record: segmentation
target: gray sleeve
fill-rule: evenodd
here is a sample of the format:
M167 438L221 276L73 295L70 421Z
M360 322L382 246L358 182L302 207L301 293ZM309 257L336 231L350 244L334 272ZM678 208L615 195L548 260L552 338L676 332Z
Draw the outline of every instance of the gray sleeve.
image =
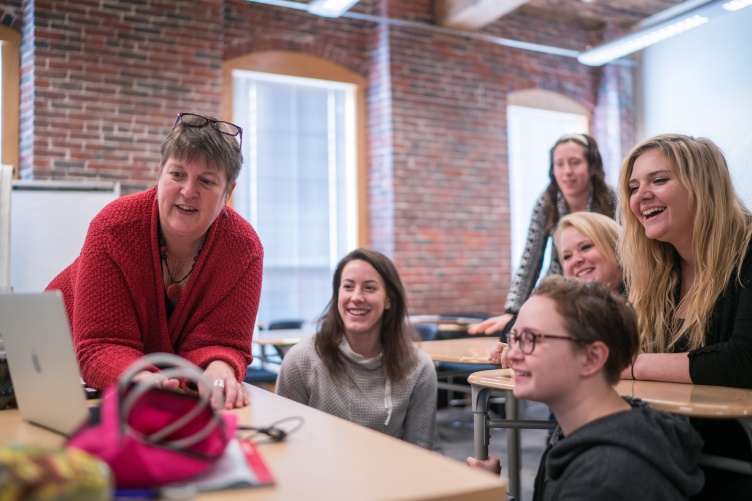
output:
M308 343L303 342L292 347L285 356L282 362L276 383L275 392L279 395L292 400L308 405L310 397L305 374L310 372L306 368L308 351L304 349Z
M505 306L505 313L518 313L520 308L530 295L536 284L542 268L544 254L549 234L545 232L546 218L544 209L545 193L538 200L533 210L526 243L520 265L510 287Z
M410 443L432 450L433 448L436 418L437 394L437 378L435 366L427 354L419 350L418 375L415 385L411 394L409 404L403 425L402 439Z

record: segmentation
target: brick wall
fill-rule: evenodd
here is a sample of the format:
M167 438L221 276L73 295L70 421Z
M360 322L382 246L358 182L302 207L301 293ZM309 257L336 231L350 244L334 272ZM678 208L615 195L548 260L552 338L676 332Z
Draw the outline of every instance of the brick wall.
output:
M22 0L5 0L1 6L0 4L0 24L18 31L21 31L23 24L23 17Z
M192 111L214 115L220 115L223 12L224 2L220 0L181 1L153 0L106 2L87 0L33 0L25 3L25 27L22 58L21 175L26 178L120 180L124 192L139 191L154 184L159 161L159 148L178 111Z
M604 148L626 149L634 130L629 73L588 68L569 58L504 47L490 42L438 34L428 30L346 18L322 19L300 11L239 0L138 0L111 2L88 0L31 0L24 2L24 43L22 61L22 172L25 177L64 179L118 179L126 192L140 190L154 183L160 146L178 110L221 115L221 60L263 50L292 50L327 58L368 78L369 212L371 245L393 257L405 281L414 313L501 312L509 282L509 199L507 178L506 95L513 91L540 87L569 96L593 111L595 133ZM489 35L575 49L595 43L602 34L577 25L545 21L525 11L508 16L483 30ZM425 23L433 20L430 0L360 0L355 12ZM621 141L611 142L605 122L618 124ZM16 23L19 5L4 8ZM615 101L601 97L615 90L620 99Z

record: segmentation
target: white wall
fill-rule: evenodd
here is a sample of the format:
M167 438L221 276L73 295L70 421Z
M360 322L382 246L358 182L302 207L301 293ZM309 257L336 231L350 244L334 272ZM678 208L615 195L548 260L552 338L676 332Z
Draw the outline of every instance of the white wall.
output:
M98 182L85 183L75 182L14 181L11 197L10 238L10 283L15 292L41 292L50 281L79 255L91 220L105 205L120 196L120 183Z
M641 75L638 81L642 97L639 111L638 140L668 132L708 137L720 146L727 158L736 190L748 206L752 208L752 6L734 13L729 13L691 31L655 45L644 51Z

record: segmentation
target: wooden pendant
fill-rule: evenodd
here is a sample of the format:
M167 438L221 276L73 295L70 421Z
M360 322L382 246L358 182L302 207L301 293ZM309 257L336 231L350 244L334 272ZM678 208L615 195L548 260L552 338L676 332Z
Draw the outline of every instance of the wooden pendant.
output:
M167 289L167 295L170 300L174 303L178 301L182 293L182 289L179 284L175 283L169 285Z

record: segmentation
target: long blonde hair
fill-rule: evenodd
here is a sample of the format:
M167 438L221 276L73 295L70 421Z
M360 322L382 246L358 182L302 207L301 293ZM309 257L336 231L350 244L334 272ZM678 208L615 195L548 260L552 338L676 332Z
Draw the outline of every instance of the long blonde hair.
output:
M703 347L712 309L735 269L739 280L742 262L752 236L752 216L734 191L725 158L717 145L708 139L674 134L667 134L648 139L635 146L626 157L621 168L617 217L623 228L618 248L631 304L635 307L640 325L642 351L650 353L670 352L685 339L688 350ZM693 212L692 243L695 271L694 281L685 297L678 303L676 291L681 279L680 258L672 244L647 238L643 226L630 209L630 181L635 161L649 150L658 150L670 164L672 170L688 193L688 205ZM684 307L685 317L681 323L675 313L680 307Z

